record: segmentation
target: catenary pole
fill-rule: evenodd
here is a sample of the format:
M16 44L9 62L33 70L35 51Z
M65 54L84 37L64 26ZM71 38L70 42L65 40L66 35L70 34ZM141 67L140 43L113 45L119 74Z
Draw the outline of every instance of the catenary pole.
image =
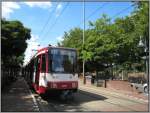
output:
M85 34L85 1L83 0L83 48L84 50L84 46ZM86 84L85 73L85 61L83 57L83 84Z

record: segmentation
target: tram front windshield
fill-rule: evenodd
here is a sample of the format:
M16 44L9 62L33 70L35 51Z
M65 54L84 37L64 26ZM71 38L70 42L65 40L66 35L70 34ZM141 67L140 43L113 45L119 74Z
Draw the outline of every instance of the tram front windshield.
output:
M73 73L75 72L76 64L76 52L75 50L63 49L55 48L51 48L49 52L49 68L51 72L60 73Z

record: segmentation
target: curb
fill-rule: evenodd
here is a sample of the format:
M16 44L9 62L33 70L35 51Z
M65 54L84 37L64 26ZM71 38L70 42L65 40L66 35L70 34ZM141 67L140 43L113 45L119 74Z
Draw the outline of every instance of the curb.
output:
M34 106L34 110L40 112L40 110L37 102L36 99L32 93L29 87L26 83L25 80L23 80L26 86L27 87L30 94L32 98L34 104L33 108Z
M113 92L116 93L118 95L119 94L124 95L128 97L133 98L140 101L145 102L149 102L149 101L141 98L137 98L137 97L126 94L122 93L119 93L115 91ZM92 88L94 87L89 87L94 90L98 90L96 87ZM82 85L81 88L83 86L84 87L88 87L90 86L86 86ZM106 92L109 91L111 90L105 89ZM112 94L114 93L109 93Z

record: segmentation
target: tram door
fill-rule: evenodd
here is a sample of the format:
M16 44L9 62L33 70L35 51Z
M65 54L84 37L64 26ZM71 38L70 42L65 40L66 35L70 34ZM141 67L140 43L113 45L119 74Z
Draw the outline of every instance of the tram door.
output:
M36 70L35 83L35 89L38 90L39 88L39 77L41 69L41 55L40 55L37 57Z

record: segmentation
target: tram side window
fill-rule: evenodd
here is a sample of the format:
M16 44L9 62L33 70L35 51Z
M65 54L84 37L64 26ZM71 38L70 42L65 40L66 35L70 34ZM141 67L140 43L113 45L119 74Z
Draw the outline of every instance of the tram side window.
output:
M35 58L34 61L34 72L38 71L37 70L37 66L38 62L37 63L37 58Z
M40 66L41 59L41 56L39 54L37 61L37 69L39 72L41 67Z
M35 71L37 74L38 68L38 58L36 58L35 61Z
M34 72L36 72L37 68L36 64L37 66L37 58L35 58L34 61Z
M48 57L48 71L51 72L52 72L52 61L51 54L49 54Z
M42 56L42 70L40 71L45 72L46 72L46 55L44 53Z
M40 71L40 56L38 56L35 60L35 69L36 73Z

